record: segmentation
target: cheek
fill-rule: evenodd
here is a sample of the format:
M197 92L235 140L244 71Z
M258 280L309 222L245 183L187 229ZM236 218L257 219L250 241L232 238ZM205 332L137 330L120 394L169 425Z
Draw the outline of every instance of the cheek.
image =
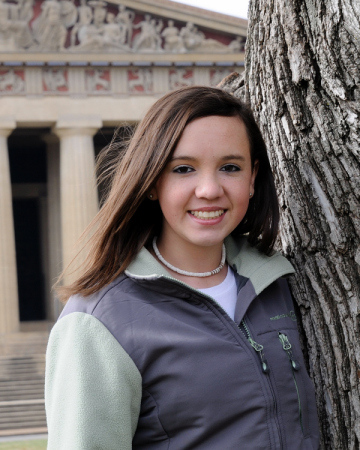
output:
M238 188L233 190L233 201L236 205L237 215L241 221L245 214L248 208L250 200L250 195L249 197L250 189L250 184L245 185L247 186L238 187Z
M181 191L177 192L173 191L172 195L166 196L166 199L162 197L162 202L160 202L160 206L162 210L163 216L163 220L167 222L172 228L183 227L187 218L187 203L183 196L181 195Z
M249 200L249 195L251 191L252 184L250 176L240 180L236 182L232 183L227 186L227 191L228 195L230 195L234 202L235 201L236 201L240 204L242 204L248 200Z
M164 217L170 220L178 215L179 203L178 195L176 191L177 190L169 189L162 189L158 194L158 200Z

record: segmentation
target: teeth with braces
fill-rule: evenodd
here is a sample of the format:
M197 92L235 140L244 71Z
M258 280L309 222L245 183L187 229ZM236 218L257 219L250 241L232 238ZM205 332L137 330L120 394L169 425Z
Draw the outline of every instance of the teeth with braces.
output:
M224 214L224 210L218 210L216 211L190 211L191 214L198 218L203 219L213 219L218 217Z

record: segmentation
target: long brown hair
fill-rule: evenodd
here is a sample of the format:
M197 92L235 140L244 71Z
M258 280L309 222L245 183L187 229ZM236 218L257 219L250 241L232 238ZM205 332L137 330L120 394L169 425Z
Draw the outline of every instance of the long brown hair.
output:
M279 218L278 203L265 144L260 131L250 110L244 103L218 88L193 86L182 88L165 95L152 106L138 126L129 144L125 149L115 139L101 159L106 159L106 153L117 154L115 160L107 167L105 177L110 180L106 197L99 212L88 228L90 252L77 280L67 286L59 286L57 290L60 298L65 301L71 295L78 293L84 296L90 295L108 284L123 272L142 247L148 245L153 236L161 232L162 215L158 202L153 202L147 199L147 194L159 177L172 155L186 125L198 118L216 115L229 117L238 116L245 125L249 139L252 165L258 160L259 167L255 183L255 191L246 215L232 234L247 234L249 242L267 254L271 252L277 235ZM60 277L61 282L64 272Z

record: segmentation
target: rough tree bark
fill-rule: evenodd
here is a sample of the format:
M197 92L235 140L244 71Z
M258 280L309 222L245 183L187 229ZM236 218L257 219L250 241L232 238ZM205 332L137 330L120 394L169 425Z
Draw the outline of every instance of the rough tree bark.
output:
M251 106L265 136L276 179L282 213L281 244L284 251L296 268L297 276L291 282L292 291L301 312L301 319L310 372L316 388L323 449L354 450L360 447L360 231L360 0L250 0L249 24L244 77L230 77L223 86L238 96L244 96Z

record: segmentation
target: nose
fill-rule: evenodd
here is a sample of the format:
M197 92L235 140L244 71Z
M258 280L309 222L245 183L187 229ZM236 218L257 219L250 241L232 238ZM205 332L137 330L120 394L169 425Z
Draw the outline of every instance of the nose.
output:
M195 192L196 197L201 198L209 199L210 200L218 198L223 194L223 188L219 179L215 175L211 174L205 174L199 177Z

